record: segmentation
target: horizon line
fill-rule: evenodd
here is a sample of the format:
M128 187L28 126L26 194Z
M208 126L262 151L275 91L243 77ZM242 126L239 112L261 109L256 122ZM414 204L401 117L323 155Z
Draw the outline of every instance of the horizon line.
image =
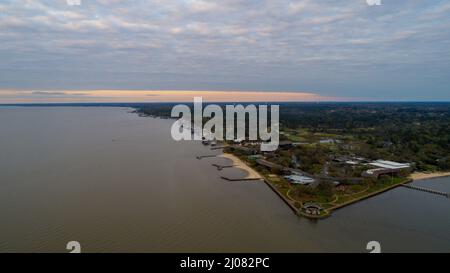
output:
M450 99L416 99L412 98L406 99L386 99L355 97L338 97L331 95L323 95L318 92L310 91L251 91L187 90L122 90L118 89L114 90L62 90L54 89L50 90L36 89L32 90L0 89L0 105L65 104L89 104L124 103L132 104L135 103L183 103L192 102L195 97L201 97L205 103L247 103L251 102L278 103L296 103L307 102L311 103L324 102L399 102L445 102L450 101Z
M364 100L352 101L347 101L241 101L237 102L233 101L217 101L203 102L203 104L246 104L250 103L269 104L287 104L291 103L293 104L297 103L304 104L320 104L333 103L337 104L354 103L450 103L450 100L379 100ZM144 102L132 101L128 102L125 101L121 102L35 102L13 103L0 103L0 106L62 106L93 105L91 106L100 105L118 105L131 104L178 104L195 103L192 101L172 101Z

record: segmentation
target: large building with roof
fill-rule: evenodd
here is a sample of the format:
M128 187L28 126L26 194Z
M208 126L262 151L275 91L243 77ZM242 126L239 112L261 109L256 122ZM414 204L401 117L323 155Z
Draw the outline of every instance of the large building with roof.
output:
M295 174L288 175L283 177L288 180L290 183L295 184L305 185L309 185L315 182L315 181L313 178L299 174L293 173Z
M412 167L411 164L407 163L400 163L391 161L383 160L377 160L366 164L370 166L376 167L377 168L367 170L362 173L362 176L366 177L377 178L381 175L384 174L391 174L398 173L402 171L411 171Z

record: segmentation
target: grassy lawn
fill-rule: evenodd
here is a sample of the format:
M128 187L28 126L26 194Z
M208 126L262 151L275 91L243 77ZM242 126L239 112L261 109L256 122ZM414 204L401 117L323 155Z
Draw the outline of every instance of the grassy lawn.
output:
M359 200L369 196L370 195L405 182L409 179L401 177L392 177L386 176L374 182L370 182L359 184L342 186L339 190L335 189L335 193L332 197L323 195L319 193L306 189L304 191L300 190L302 186L292 184L281 176L273 174L265 168L257 167L255 162L242 155L239 157L248 164L256 169L271 185L293 205L297 208L300 209L303 203L316 203L326 210L333 209L337 206L350 202ZM329 211L323 212L327 214Z
M298 207L300 207L300 204L309 202L319 204L325 209L329 209L342 204L353 201L356 201L376 192L386 189L392 186L397 185L406 181L406 178L395 177L392 179L380 180L374 183L367 184L353 185L348 186L348 191L336 193L331 199L327 196L319 195L302 194L302 195L295 194L295 189L297 186L291 184L287 181L279 177L275 178L266 176L267 180L279 190L284 196Z
M284 196L288 198L287 193L288 192L290 188L290 184L286 181L284 179L268 177L266 175L266 180L268 181L278 189Z
M403 183L408 180L406 179L408 178L397 177L392 178L394 179L379 180L376 182L366 186L366 190L364 190L357 192L353 194L337 194L338 198L338 200L332 204L337 205L343 204L349 202L353 200L357 200L365 197L376 192L381 191L390 187Z

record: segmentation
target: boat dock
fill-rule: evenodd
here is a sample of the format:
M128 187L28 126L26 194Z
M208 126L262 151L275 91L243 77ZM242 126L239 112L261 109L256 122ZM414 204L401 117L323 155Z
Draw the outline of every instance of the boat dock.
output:
M214 164L210 164L215 167L220 171L225 168L231 168L237 166L235 165L221 165L213 163Z
M448 193L436 190L426 188L415 186L404 184L401 186L408 188L416 190L430 193L440 195L445 197L450 198L450 193Z
M219 176L223 179L229 181L237 182L238 181L261 181L265 179L261 178L230 178L223 176Z
M204 158L210 158L217 157L217 155L204 155L202 156L198 156L196 157L199 161L200 160Z
M229 146L217 146L215 147L211 147L210 150L216 150L226 148Z

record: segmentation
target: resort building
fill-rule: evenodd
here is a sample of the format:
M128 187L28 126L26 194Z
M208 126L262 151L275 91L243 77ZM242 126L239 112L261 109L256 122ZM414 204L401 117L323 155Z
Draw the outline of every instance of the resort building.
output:
M411 164L407 163L401 163L390 161L382 160L378 160L368 163L367 165L373 166L378 168L368 170L363 172L361 176L367 177L378 178L380 175L385 174L391 174L398 173L402 171L409 171L412 169Z
M293 173L295 174L284 176L285 180L286 178L290 183L294 184L307 185L309 185L315 182L316 181L312 178L307 176Z
M406 169L411 167L411 164L407 163L399 163L391 161L382 160L379 160L368 163L368 165L369 165L381 168L392 169Z

